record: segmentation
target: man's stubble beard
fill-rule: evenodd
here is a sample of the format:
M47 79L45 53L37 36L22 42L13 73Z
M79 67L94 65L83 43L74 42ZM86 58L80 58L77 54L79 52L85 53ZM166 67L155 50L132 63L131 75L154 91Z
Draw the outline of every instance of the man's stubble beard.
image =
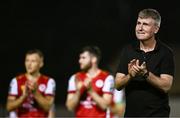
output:
M81 68L82 71L87 72L92 66L92 64L90 63L83 68Z

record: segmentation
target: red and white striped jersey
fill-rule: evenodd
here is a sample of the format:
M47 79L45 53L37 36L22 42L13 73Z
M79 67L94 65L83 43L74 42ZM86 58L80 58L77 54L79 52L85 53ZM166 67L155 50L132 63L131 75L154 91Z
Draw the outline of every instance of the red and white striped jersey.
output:
M98 107L96 103L89 94L88 95L86 91L81 95L80 103L76 109L76 117L88 117L105 118L106 116L106 111L105 111ZM114 86L114 77L107 72L101 70L101 71L96 77L92 78L91 84L92 88L95 92L101 96L106 93L107 94L113 94ZM82 72L79 72L75 74L69 79L68 92L68 93L72 93L76 92L76 88L75 79L78 79L78 81L82 81L83 82L87 76L86 73Z
M17 108L16 112L18 117L46 117L48 116L48 112L46 112L42 109L40 107L36 101L35 102L33 94L29 91L29 95L28 96L24 101L21 106ZM54 79L48 77L44 75L41 75L38 79L37 83L38 87L38 91L44 96L54 96L55 94L55 89L56 85ZM10 81L9 96L16 96L14 97L19 98L22 94L24 88L25 90L25 83L27 82L27 78L24 73L21 75L16 77L12 79L11 83Z

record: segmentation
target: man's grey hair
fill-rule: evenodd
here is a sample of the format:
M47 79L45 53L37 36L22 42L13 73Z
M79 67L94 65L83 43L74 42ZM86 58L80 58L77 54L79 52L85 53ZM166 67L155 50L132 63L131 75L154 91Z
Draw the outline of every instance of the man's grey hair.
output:
M157 10L149 8L145 9L144 9L139 12L138 17L143 18L151 18L155 20L156 25L160 27L161 22L161 18L160 14Z

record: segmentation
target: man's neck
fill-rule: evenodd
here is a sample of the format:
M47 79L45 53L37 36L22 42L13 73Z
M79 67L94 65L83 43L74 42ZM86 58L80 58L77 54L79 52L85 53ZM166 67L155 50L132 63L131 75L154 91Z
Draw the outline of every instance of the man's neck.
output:
M100 69L96 67L94 67L90 69L87 71L87 76L91 78L93 78L97 76L100 72Z
M31 79L35 80L36 79L37 80L40 76L41 75L38 71L37 73L26 73L27 79L29 80L33 80Z
M140 49L144 51L144 52L148 52L153 51L156 45L156 40L154 39L150 40L144 41L140 41Z

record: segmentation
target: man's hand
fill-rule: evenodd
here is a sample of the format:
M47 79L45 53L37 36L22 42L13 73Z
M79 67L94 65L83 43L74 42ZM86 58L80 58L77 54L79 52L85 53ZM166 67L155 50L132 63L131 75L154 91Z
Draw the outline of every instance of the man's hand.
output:
M147 69L146 62L143 62L140 67L141 73L140 71L140 75L144 76L148 71Z
M35 93L38 87L37 82L36 80L28 80L27 83L27 88L34 93L34 91Z
M136 76L137 72L134 68L134 67L136 64L136 59L134 59L129 62L131 63L128 63L128 72L131 78Z
M91 87L91 80L93 79L89 78L86 78L84 81L84 86L89 90Z
M148 72L146 65L146 62L143 62L140 66L139 61L140 60L133 59L133 61L132 59L128 65L128 72L131 77L139 76L143 76L144 74Z
M76 84L77 90L79 90L81 94L86 90L90 90L91 88L91 80L93 79L89 78L85 78L85 80L84 81L80 81L76 79Z
M79 91L81 96L82 94L83 96L83 94L87 89L83 81L81 81L77 79L75 79L76 87L78 92Z
M27 82L26 82L22 89L22 97L25 98L28 96L28 89Z
M77 79L76 84L77 90L80 90L83 86L83 82L82 81L78 81Z

